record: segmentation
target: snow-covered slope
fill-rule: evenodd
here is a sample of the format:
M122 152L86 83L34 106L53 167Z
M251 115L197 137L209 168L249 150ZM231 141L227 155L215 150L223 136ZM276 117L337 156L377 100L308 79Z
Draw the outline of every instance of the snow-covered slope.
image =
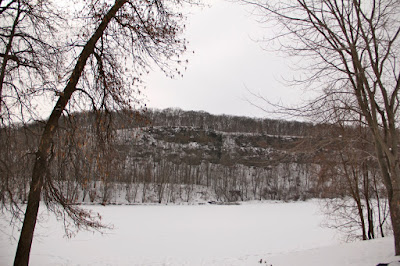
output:
M319 265L330 266L362 266L383 264L387 263L391 266L400 266L400 256L395 257L393 249L394 242L393 237L387 237L387 238L341 244L295 252L290 252L272 256L267 259L268 263L275 266L284 265L300 265L315 266Z

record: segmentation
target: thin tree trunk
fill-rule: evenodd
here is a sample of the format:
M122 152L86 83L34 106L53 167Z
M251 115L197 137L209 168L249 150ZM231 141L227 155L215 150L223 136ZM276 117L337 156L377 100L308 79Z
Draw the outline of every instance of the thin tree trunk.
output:
M18 25L21 13L21 5L18 1L18 7L16 16L14 20L13 24L8 41L4 55L3 60L0 71L0 114L1 114L3 102L3 89L5 76L7 64L10 57L10 54L14 37L15 37L15 33L17 25Z
M374 226L373 211L371 207L369 186L370 186L369 182L369 178L368 167L367 165L364 161L361 166L362 170L363 181L364 191L364 196L367 210L368 230L368 239L374 239L375 237Z
M14 264L16 266L28 265L30 253L37 216L39 208L40 197L44 182L44 177L47 171L51 155L51 144L58 125L58 121L67 104L76 88L77 84L88 59L93 52L96 43L103 34L108 24L118 11L128 0L118 0L104 17L95 32L85 45L77 61L68 83L63 92L60 96L45 126L38 149L32 175L32 178L27 207L15 257Z
M395 255L398 256L400 255L400 185L398 182L400 178L400 167L397 161L392 164L391 170L392 178L391 186L387 189L388 193L388 199L390 212L395 244Z
M378 214L378 218L379 226L381 237L385 237L385 234L383 229L383 225L386 219L384 218L382 218L382 210L380 202L381 201L378 190L377 182L376 178L376 174L375 173L373 178L374 186L374 191L377 202ZM383 215L385 216L385 209Z
M364 216L360 193L358 186L358 179L359 173L360 172L356 171L355 166L350 166L351 168L351 174L349 171L347 167L347 163L342 153L340 153L341 158L344 171L344 174L347 181L348 186L350 190L350 193L353 199L356 203L359 217L360 219L362 232L362 236L363 240L367 240L365 221ZM351 181L353 180L354 182Z
M362 205L360 199L356 198L358 199L353 199L356 201L357 207L358 212L361 224L362 232L362 236L363 240L367 240L366 229L364 216L363 211Z

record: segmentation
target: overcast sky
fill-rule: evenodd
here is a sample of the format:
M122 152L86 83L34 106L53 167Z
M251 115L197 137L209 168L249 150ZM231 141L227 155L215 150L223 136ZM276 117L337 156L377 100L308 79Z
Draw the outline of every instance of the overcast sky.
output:
M289 78L289 62L275 52L263 50L255 40L259 40L263 35L268 34L268 29L262 27L250 13L250 8L223 0L213 0L210 7L193 9L188 17L187 24L186 37L190 43L188 48L195 51L194 55L189 55L189 63L183 78L169 79L159 72L153 72L146 78L146 86L147 106L153 108L159 108L176 107L185 110L202 110L214 114L224 114L257 117L271 117L269 115L248 103L245 98L251 98L248 90L261 94L275 102L280 101L288 104L295 103L301 97L301 93L293 88L285 86L282 82L284 78Z

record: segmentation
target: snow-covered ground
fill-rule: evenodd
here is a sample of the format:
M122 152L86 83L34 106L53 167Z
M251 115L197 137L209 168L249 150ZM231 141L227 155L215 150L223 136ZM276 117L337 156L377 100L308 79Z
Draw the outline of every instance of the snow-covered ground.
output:
M399 261L400 257L393 257L393 237L373 241L345 244L340 241L341 237L332 229L319 227L324 218L320 212L317 199L312 201L287 203L279 202L252 202L239 205L155 205L87 206L96 212L100 212L105 223L113 223L114 229L103 234L88 232L80 232L70 240L62 236L64 232L61 224L42 207L41 222L37 225L31 255L31 265L275 265L358 265L368 266L384 262ZM17 240L11 238L12 230L6 223L3 215L0 220L0 265L12 265ZM14 229L14 235L18 237L18 232Z

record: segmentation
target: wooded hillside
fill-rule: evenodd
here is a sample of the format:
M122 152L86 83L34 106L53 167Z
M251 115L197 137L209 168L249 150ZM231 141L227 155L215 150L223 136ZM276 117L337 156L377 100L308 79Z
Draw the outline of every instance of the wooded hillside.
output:
M141 113L133 112L125 112L109 114L99 113L83 113L73 114L63 118L53 151L50 174L53 178L46 181L53 192L61 191L66 192L67 202L74 203L87 202L107 204L120 203L216 201L222 202L271 199L282 200L294 200L318 197L335 197L346 193L341 187L341 183L332 181L339 177L328 167L337 158L335 139L340 134L337 130L330 134L332 141L321 137L331 126L314 126L308 123L219 115L212 115L204 112L184 111L176 109L150 110ZM29 147L35 147L36 137L42 126L38 123L29 127L12 129L6 128L15 143L15 149L4 152L2 158L15 167L3 172L14 176L15 183L12 187L19 200L25 201L29 186L28 182L31 169L18 167L22 164L31 166L32 152Z

